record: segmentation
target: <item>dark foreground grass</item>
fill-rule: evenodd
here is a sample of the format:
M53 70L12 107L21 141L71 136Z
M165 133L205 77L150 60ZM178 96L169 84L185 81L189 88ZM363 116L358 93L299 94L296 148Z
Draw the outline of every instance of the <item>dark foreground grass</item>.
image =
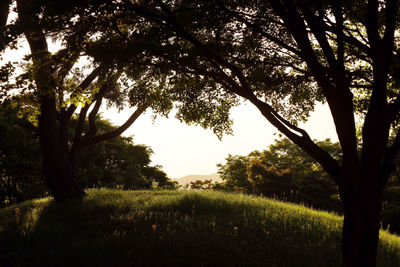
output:
M261 198L234 194L226 194L214 192L146 191L90 190L83 202L75 202L56 204L50 199L32 200L0 210L0 266L219 266L340 266L341 217L324 212L315 211L304 207ZM382 231L380 241L378 266L400 266L400 238Z

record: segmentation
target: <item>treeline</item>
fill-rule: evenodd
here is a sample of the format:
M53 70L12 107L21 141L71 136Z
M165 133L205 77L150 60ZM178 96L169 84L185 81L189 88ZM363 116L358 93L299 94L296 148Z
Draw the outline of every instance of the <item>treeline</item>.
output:
M218 171L223 182L212 184L210 180L194 182L189 186L193 189L208 189L240 192L260 195L285 201L303 204L316 209L331 211L341 214L343 213L342 206L337 186L329 176L315 160L309 156L300 148L287 139L277 140L264 151L253 151L248 156L236 155L229 155L224 164L218 164ZM393 173L386 189L383 193L382 202L382 216L381 221L384 228L389 228L392 232L400 233L400 172L398 168ZM339 144L327 139L316 143L337 160L341 161L342 156Z
M43 178L42 159L37 129L27 118L18 115L18 107L10 102L5 102L0 107L0 206L5 206L29 199L49 195L48 188ZM124 137L120 136L92 146L88 146L82 157L80 166L77 171L76 180L82 188L104 187L125 189L176 188L178 184L170 180L160 166L151 166L151 156L153 152L150 147L143 145L134 145L131 137ZM106 120L98 119L97 125L99 133L109 131L116 127ZM76 124L77 120L73 119L70 124ZM73 137L73 133L69 131L69 138ZM84 127L88 127L87 122Z

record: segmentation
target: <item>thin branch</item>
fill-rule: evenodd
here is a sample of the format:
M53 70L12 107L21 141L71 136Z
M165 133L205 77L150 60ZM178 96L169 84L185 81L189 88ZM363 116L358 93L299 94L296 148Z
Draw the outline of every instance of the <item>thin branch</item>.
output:
M76 104L71 104L67 110L62 114L60 122L59 134L59 138L62 143L65 149L69 148L68 147L67 139L69 123L73 115L77 108ZM85 90L98 76L103 69L105 67L101 65L96 68L83 80L79 86L80 90ZM87 108L86 110L87 103L84 108L83 107L79 116L84 115L84 119L86 116ZM84 111L85 115L81 112ZM75 134L75 138L76 140L76 136Z
M371 47L375 50L375 48L378 44L378 42L380 39L378 29L378 22L379 24L378 17L378 0L369 0L367 4L367 13L366 26L368 37L369 42Z
M335 31L337 38L337 65L338 67L342 67L340 71L344 72L344 47L343 18L341 2L340 0L334 0L332 1L333 7L333 12L335 17L336 23L336 31Z
M388 104L388 121L391 122L399 115L400 109L400 96L399 94L393 103Z
M82 146L82 135L85 121L88 110L90 107L92 103L88 104L87 102L84 107L83 106L80 112L75 130L75 133L74 140L69 153L68 155L70 160L73 160L78 152Z
M379 181L380 188L383 189L386 185L389 178L395 167L393 163L398 154L400 150L400 131L398 131L394 140L393 144L388 148L386 150L383 162L381 167Z
M122 74L122 68L121 68L114 74L108 78L108 79L98 92L95 97L95 104L92 110L89 115L89 131L86 133L85 138L86 136L90 137L95 135L97 131L97 128L95 123L95 119L98 113L100 107L102 103L102 100L105 94L111 90L115 85L115 84Z
M372 89L372 85L370 84L350 84L349 87L352 88L357 88L368 89Z
M368 40L364 38L364 36L361 32L357 24L353 24L356 28L357 29L353 29L347 28L342 22L343 34L343 40L350 45L351 45L357 48L366 54L368 54L369 50L368 44ZM336 35L337 34L337 30L336 23L332 22L328 17L324 17L327 22L324 26L327 28L325 30L330 32ZM359 38L353 36L352 32L358 33L357 34ZM359 40L360 39L364 41L364 43ZM333 1L336 6L335 0L333 0ZM345 31L348 34L344 34ZM331 36L332 39L336 39L334 38Z
M314 12L309 9L311 8L305 7L301 9L307 23L311 30L311 31L316 38L324 54L327 61L330 65L332 67L336 65L335 58L333 51L326 37L324 29L324 24L325 24L321 18L316 16Z
M257 33L271 41L284 48L292 52L297 55L301 55L301 52L294 48L289 45L278 38L270 34L265 31L259 26L256 24L249 21L243 17L239 15L239 13L235 11L233 11L227 8L221 1L217 1L217 2L220 6L222 8L240 21L246 24L246 26L252 29Z
M193 71L181 68L179 70L193 74L201 74L209 77L219 83L231 92L243 97L253 103L260 111L267 120L292 141L303 149L317 160L334 180L338 185L340 182L340 166L331 156L312 141L306 131L296 126L285 119L268 104L260 100L251 92L251 96L243 93L243 88L239 88L240 86L236 84L223 72L219 72L219 73L201 70L193 66Z
M61 66L58 71L58 79L61 83L63 81L70 71L78 59L79 57L80 51L74 51L68 60L63 64Z
M89 114L88 120L89 122L89 129L87 133L85 134L85 138L88 136L93 136L97 133L97 129L95 119L98 113L100 107L102 103L104 93L102 94L98 94L96 97L95 104L93 108Z
M89 86L98 76L105 67L106 66L100 65L91 72L81 83L78 87L80 90L81 91L82 91L89 87ZM66 118L64 119L69 120L70 120L77 107L75 104L71 104L69 108L67 109Z
M386 3L386 10L385 8L386 16L386 24L385 31L383 39L385 62L386 71L388 71L390 67L393 54L394 44L394 35L396 27L396 18L398 7L398 1L396 0L387 0Z

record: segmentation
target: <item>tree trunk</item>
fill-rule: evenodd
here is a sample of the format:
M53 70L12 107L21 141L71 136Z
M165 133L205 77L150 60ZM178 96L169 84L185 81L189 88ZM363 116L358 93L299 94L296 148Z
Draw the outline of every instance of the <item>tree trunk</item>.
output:
M357 179L361 183L356 186L347 185L342 187L341 192L344 208L344 218L342 234L342 248L343 266L347 267L376 266L376 260L379 237L380 221L380 215L381 207L379 189L371 187L371 183L366 182L372 180L371 177L363 177L366 179ZM350 180L355 181L355 179Z
M56 101L55 93L57 88L57 83L54 78L55 75L53 63L48 48L45 32L41 27L39 18L40 10L40 5L33 5L34 0L17 0L18 15L23 25L30 25L25 34L27 40L31 51L34 73L34 78L37 89L37 93L40 99L39 134L39 139L42 150L43 160L43 169L46 182L53 196L56 201L65 201L63 200L82 198L84 193L75 182L72 168L59 137L60 136L57 118Z
M74 173L71 165L60 142L58 132L56 117L56 111L52 97L48 95L42 96L41 107L41 114L39 118L39 137L43 155L43 168L46 181L54 198L57 202L72 199L79 199L84 196L84 192L74 180Z
M87 151L87 147L80 143L75 143L71 149L70 153L69 154L69 161L71 165L72 170L74 174L78 173L80 165L82 159L85 155Z

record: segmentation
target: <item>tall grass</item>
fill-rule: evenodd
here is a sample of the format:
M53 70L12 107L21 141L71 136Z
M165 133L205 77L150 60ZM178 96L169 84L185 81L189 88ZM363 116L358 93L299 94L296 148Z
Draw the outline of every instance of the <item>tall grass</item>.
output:
M102 190L90 190L83 201L56 204L50 198L29 201L0 210L0 266L11 266L212 266L219 265L242 266L339 266L341 261L340 247L342 218L333 214L313 210L300 206L257 197L215 192L151 191ZM382 230L380 242L378 261L378 266L400 266L400 238Z

